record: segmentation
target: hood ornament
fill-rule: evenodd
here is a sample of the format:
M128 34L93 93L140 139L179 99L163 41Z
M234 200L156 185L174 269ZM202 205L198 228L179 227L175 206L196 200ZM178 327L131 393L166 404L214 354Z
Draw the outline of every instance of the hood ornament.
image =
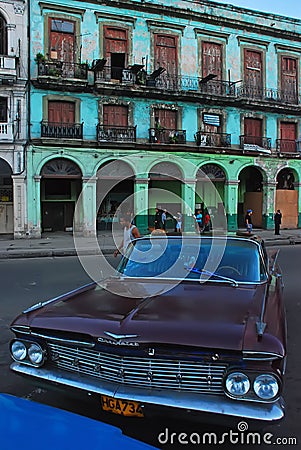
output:
M119 346L138 347L140 343L133 341L127 341L127 339L132 338L136 338L139 336L136 334L122 334L120 335L105 331L104 330L104 334L108 336L108 337L112 339L101 337L98 338L98 342L100 342L106 344L114 345Z
M118 335L110 332L104 331L104 334L110 337L115 340L121 340L131 338L136 338L139 336L136 334L130 334L124 335L126 334L120 335Z

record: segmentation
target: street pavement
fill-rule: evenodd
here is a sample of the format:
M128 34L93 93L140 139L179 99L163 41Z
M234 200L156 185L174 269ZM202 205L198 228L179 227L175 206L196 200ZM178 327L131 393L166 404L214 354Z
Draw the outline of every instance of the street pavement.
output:
M86 255L100 254L100 250L104 254L112 254L116 247L111 231L100 231L97 238L85 237L81 237L74 239L72 232L61 232L43 233L41 239L32 238L16 239L14 240L12 235L0 235L0 259L17 258L77 256L77 254ZM263 238L267 246L276 246L301 243L301 229L282 229L280 235L276 236L273 230L254 229L252 233ZM120 244L122 237L122 232L118 231L115 235L116 243ZM241 228L240 232L246 231Z

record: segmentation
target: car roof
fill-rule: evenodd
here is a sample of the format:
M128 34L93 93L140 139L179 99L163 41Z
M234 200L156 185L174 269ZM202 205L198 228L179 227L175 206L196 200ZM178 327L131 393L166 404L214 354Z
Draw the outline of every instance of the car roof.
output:
M252 242L260 246L264 246L264 242L262 238L256 235L249 235L241 233L233 232L234 233L229 232L226 234L216 232L203 234L193 233L189 232L185 233L166 233L160 230L156 230L148 235L142 236L134 240L136 241L147 238L156 239L160 239L164 238L171 239L194 239L198 240L211 239L224 239L236 241L241 241Z

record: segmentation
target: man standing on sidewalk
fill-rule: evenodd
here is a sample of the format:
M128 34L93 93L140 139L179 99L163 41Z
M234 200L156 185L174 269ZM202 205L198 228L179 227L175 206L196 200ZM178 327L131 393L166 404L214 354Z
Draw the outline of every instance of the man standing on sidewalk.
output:
M250 234L251 234L253 226L252 223L252 217L251 217L253 212L252 209L248 209L245 218L246 231Z
M277 209L276 213L274 215L275 233L275 235L280 235L280 227L282 218L282 214L280 210L281 209Z
M137 227L131 223L131 219L130 216L124 216L120 217L120 223L124 230L124 234L123 239L121 243L115 251L114 253L114 257L115 257L120 253L124 254L128 246L133 239L138 238L140 237L140 233Z

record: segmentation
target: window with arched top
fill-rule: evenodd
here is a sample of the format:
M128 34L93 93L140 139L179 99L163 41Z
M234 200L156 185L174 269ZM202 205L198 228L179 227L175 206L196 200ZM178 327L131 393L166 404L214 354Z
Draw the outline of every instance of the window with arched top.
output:
M0 13L0 55L7 55L8 53L7 34L7 25L6 21L2 15Z
M81 170L79 168L74 162L67 159L61 158L57 158L49 161L43 166L41 173L42 177L48 178L55 177L64 177L81 178L82 176Z
M225 181L226 179L226 175L223 169L220 167L214 164L204 164L198 171L196 176L198 180L206 179L207 176L211 181Z
M294 190L295 177L293 172L290 168L285 168L279 172L277 176L277 189L281 190Z

